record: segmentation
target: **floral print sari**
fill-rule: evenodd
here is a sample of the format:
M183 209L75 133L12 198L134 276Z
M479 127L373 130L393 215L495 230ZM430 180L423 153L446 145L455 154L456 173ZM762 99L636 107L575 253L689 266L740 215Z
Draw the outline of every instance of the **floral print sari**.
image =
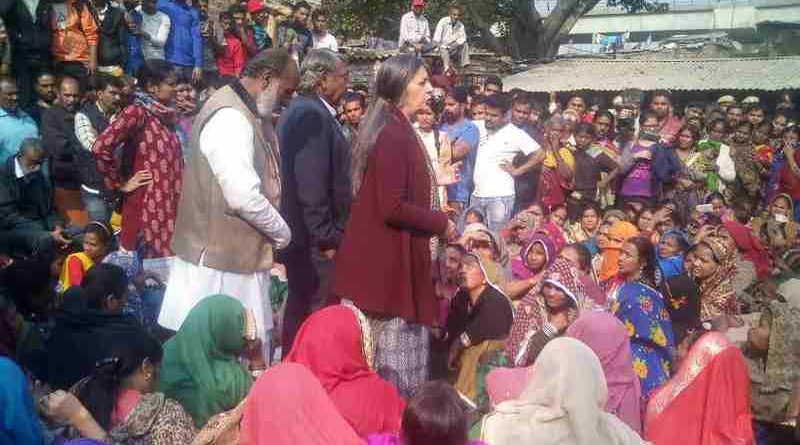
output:
M672 351L674 344L671 322L661 294L650 286L642 283L629 281L622 284L613 291L612 313L625 324L630 341L634 372L640 379L642 396L644 400L656 389L670 378L672 363Z

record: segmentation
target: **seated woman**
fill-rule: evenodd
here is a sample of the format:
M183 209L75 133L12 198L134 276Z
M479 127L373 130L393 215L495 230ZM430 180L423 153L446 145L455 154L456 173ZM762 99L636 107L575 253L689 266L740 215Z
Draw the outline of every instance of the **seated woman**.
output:
M477 371L479 360L484 353L502 350L513 320L513 312L509 301L501 291L493 285L486 274L479 256L467 253L462 260L461 273L462 284L461 289L452 302L446 328L446 340L450 348L448 360L456 389L471 400L475 400L478 394Z
M750 388L748 382L747 367L739 349L718 332L708 332L698 329L686 335L678 347L677 362L679 367L676 375L651 395L645 416L645 439L655 445L683 444L688 445L732 444L755 445L749 401Z
M547 342L562 334L577 317L581 310L595 308L592 302L587 299L585 291L580 285L579 274L571 262L562 258L557 258L547 270L540 290L528 294L518 304L514 311L514 319L511 331L505 350L507 363L514 367L522 367L531 365Z
M647 238L635 237L626 241L622 246L619 262L619 280L610 297L612 303L611 312L624 323L629 335L633 359L633 369L640 380L643 399L647 399L652 391L665 382L670 376L672 363L673 333L662 295L655 288L655 258L653 246Z
M509 256L516 257L527 244L528 240L535 230L540 226L544 219L544 211L540 204L535 203L513 216L506 226L501 232L501 236L503 237Z
M507 252L501 238L491 231L485 225L478 223L473 223L466 226L459 242L467 252L478 254L481 258L492 282L500 286L504 285L510 275L507 270L508 262L508 257Z
M689 272L693 279L698 283L701 303L701 320L713 323L719 332L726 332L729 325L737 326L742 323L736 319L738 308L732 281L736 274L735 257L728 244L716 237L706 237L701 241L695 244L690 250L692 261Z
M575 223L569 225L566 231L568 242L589 242L595 235L600 222L600 210L599 205L592 201L588 201L584 203L579 216Z
M255 335L255 320L239 301L226 295L213 295L202 300L193 307L177 333L164 344L164 352L160 376L160 389L166 396L179 402L192 416L195 426L200 428L214 415L236 408L246 397L252 383L251 373L257 375L266 368L262 355L260 342ZM250 372L239 362L240 355L249 360Z
M596 283L593 270L591 254L584 244L580 243L566 245L559 253L559 258L564 258L571 262L577 270L579 274L579 282L585 291L587 296L600 308L607 308L606 292Z
M97 372L77 383L71 390L95 420L107 433L104 441L115 444L136 443L156 445L162 443L190 443L195 436L195 428L191 417L180 404L156 391L162 352L161 345L147 333L137 332L118 337L121 342L114 345L108 357L98 363ZM79 431L80 435L85 435L85 431Z
M625 326L613 315L603 312L590 312L586 311L566 330L566 336L578 339L591 348L600 361L608 388L608 397L605 407L605 411L615 415L640 435L642 431L641 410L640 405L641 391L640 382L633 370L633 361L630 344Z
M601 285L608 290L611 286L611 281L617 276L619 269L619 260L621 253L622 246L625 241L638 235L639 231L633 224L623 221L618 221L608 229L607 238L601 251L602 261L598 275L598 279Z
M791 249L796 247L798 225L794 216L795 215L794 202L788 194L783 193L777 195L770 204L768 213L752 218L752 232L768 250L774 263L785 268L782 257Z
M539 284L546 269L552 262L558 253L550 237L542 233L537 232L530 237L525 247L521 250L519 255L511 260L513 280L505 286L507 292L510 292L509 297L516 300Z
M656 250L656 254L658 258L658 271L660 274L660 280L667 280L675 276L685 273L684 262L685 254L690 246L687 235L680 231L672 229L665 232L660 238Z
M750 311L761 311L761 305L756 303L750 295L754 294L752 286L765 281L771 277L771 262L769 253L763 246L761 242L748 227L736 221L723 221L722 225L717 228L716 235L728 248L731 252L735 252L735 264L736 272L732 282L737 301L740 306L747 306Z
M601 364L594 352L579 340L564 337L553 340L543 350L529 374L525 388L517 399L498 404L483 420L481 440L493 445L532 444L543 445L570 444L604 444L637 445L646 443L634 431L617 417L603 410L606 401L607 389Z
M311 315L301 326L285 361L302 364L314 374L328 393L336 408L361 438L378 433L396 433L400 431L400 422L405 403L395 388L377 375L371 367L373 354L369 324L359 310L351 305L339 305L325 308Z
M749 377L752 387L752 403L753 417L759 422L758 427L766 435L780 434L780 423L797 418L797 413L790 410L800 397L800 373L800 356L797 351L800 340L800 281L794 279L782 284L778 289L778 299L772 301L762 312L758 325L750 329L746 346L743 348L749 366Z
M40 357L36 358L32 367L35 375L41 380L50 384L53 389L67 389L83 378L93 373L97 362L109 356L110 348L116 344L118 335L144 331L136 319L122 312L127 298L127 281L123 271L116 266L105 264L97 264L88 271L80 286L74 286L64 296L65 303L55 317L55 325Z
M63 292L75 285L80 285L85 274L95 263L100 263L103 259L110 251L112 247L112 234L109 228L102 222L93 221L87 224L83 234L82 251L71 254L66 258L60 277L59 282L60 291Z
M469 416L467 408L457 392L447 383L440 381L430 381L421 386L410 400L403 414L402 427L400 434L387 434L370 436L367 441L367 445L399 445L408 444L431 445L439 444L446 445L482 445L481 441L468 441L467 437Z
M298 363L281 363L265 371L255 383L243 406L243 412L237 440L230 442L244 445L363 445L363 442L339 412L320 382L308 369ZM364 394L364 399L369 398L371 394Z

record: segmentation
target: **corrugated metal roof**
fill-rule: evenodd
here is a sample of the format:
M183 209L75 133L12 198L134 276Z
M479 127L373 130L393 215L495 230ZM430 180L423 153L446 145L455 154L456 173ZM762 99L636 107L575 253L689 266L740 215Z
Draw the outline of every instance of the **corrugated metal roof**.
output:
M775 58L716 59L652 60L589 59L561 60L536 66L524 72L509 76L504 79L504 89L519 88L534 92L555 92L581 90L618 91L633 88L649 91L660 89L679 90L759 90L770 91L800 88L800 57L777 57Z

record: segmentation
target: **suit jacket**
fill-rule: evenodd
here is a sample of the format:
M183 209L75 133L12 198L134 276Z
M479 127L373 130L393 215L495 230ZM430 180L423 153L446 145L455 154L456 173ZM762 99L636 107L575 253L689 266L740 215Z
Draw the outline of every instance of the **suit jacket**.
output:
M67 110L59 105L55 105L43 112L41 127L42 143L51 160L52 176L54 184L62 188L77 189L81 184L79 172L78 154L84 151L75 134L74 128L74 121L75 113Z
M50 34L50 14L51 0L40 0L33 17L22 0L0 0L0 13L8 30L8 35L14 54L20 57L46 57L46 61L49 62L51 41Z
M339 124L319 97L312 96L299 96L293 100L288 109L281 114L277 128L281 157L282 182L281 213L292 231L292 240L286 251L306 250L314 247L324 250L338 247L341 242L349 214L352 197L350 170L350 149Z

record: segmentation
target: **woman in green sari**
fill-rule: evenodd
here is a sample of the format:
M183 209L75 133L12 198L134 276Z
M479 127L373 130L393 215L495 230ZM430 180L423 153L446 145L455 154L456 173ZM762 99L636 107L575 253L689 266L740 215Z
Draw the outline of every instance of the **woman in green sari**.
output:
M202 427L211 416L235 408L246 396L252 384L251 374L237 359L245 350L254 352L248 355L251 371L254 375L266 367L260 353L260 344L255 338L255 327L252 319L239 301L226 295L215 295L204 298L190 311L177 334L164 345L164 355L161 368L160 387L166 396L178 401L191 415L197 427Z

